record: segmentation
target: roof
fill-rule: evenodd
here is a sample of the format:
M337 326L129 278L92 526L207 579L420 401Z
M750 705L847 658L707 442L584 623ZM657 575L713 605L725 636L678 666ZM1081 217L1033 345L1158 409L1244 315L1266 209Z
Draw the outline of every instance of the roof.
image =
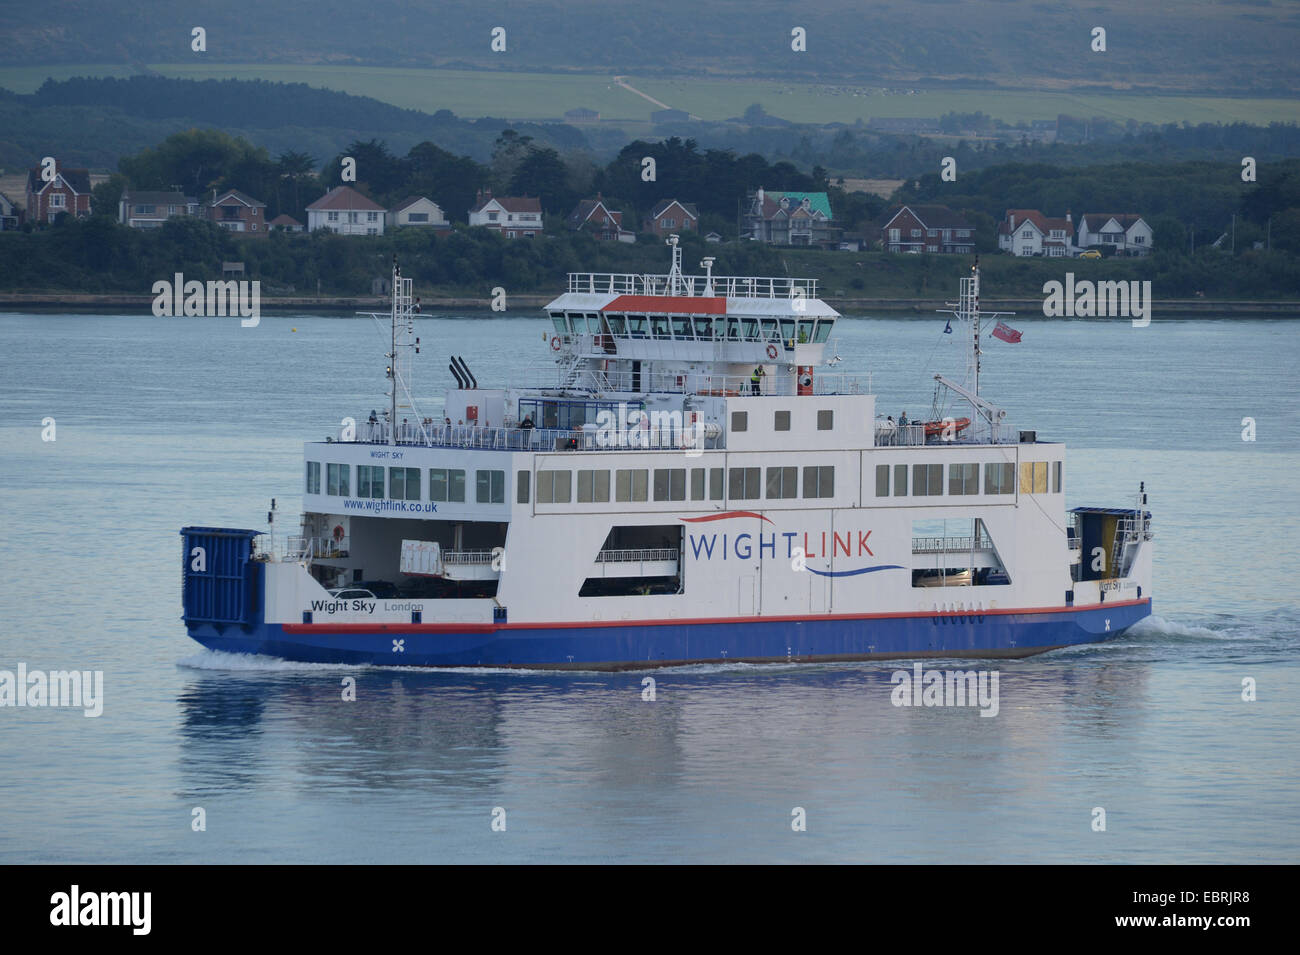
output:
M1135 214L1085 214L1080 221L1090 233L1102 229L1109 220L1113 219L1126 231L1138 221L1142 220L1142 216Z
M699 219L698 212L694 204L681 202L677 199L662 199L654 206L648 217L650 219L658 219L669 207L675 203L682 208L693 218Z
M540 199L533 197L504 197L484 195L476 205L469 210L470 213L477 213L494 201L505 211L513 213L541 213Z
M768 214L768 200L772 200L774 205L779 206L781 198L789 198L791 206L801 204L803 199L809 199L810 208L814 213L819 212L828 220L833 218L829 198L826 192L767 191L766 191L764 195L764 218L772 217Z
M885 228L906 208L928 229L973 229L973 226L948 207L941 205L909 205L891 207L881 222L880 227Z
M575 223L580 224L585 223L596 212L597 208L603 209L608 219L616 222L616 217L621 218L622 212L610 209L604 204L603 199L586 199L580 200L566 220L571 224Z
M302 226L303 224L291 216L283 213L270 220L269 225L287 225Z
M242 203L250 207L265 207L265 204L247 195L236 189L229 189L224 193L216 197L211 204L216 205L220 204L228 198L233 198Z
M437 207L437 203L426 197L413 195L405 198L393 206L389 211L396 213L400 212L421 201L427 202Z
M323 196L306 207L310 211L334 211L338 210L361 211L385 211L382 207L350 187L341 185L333 188Z
M187 204L196 200L179 192L163 191L139 191L127 190L122 193L122 200L129 203L139 203L160 205L165 204Z
M91 190L88 170L67 168L56 162L56 172L76 194L89 194ZM33 192L40 192L49 184L42 179L40 165L29 169L28 184L28 189Z
M1070 513L1089 514L1101 514L1114 516L1129 517L1133 516L1136 512L1136 508L1119 508L1109 507L1079 506L1071 509ZM1147 518L1151 517L1151 512L1143 510L1143 516Z
M1048 218L1036 209L1015 209L1007 211L1006 218L999 224L998 233L1002 235L1010 235L1013 231L1009 224L1011 215L1015 217L1015 230L1019 229L1026 220L1033 223L1044 236L1049 236L1052 230L1057 230L1072 233L1074 228L1073 223L1064 218Z

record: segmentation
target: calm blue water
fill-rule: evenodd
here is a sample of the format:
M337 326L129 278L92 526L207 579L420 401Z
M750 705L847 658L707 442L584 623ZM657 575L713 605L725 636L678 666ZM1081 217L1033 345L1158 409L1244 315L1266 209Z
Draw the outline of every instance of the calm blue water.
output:
M982 389L1021 427L1069 442L1068 503L1125 503L1145 479L1157 523L1156 619L1114 642L1000 664L1001 714L989 720L970 709L892 707L889 665L712 666L656 672L657 702L641 701L641 675L451 672L308 666L212 654L187 641L180 619L179 527L187 523L260 527L270 497L295 512L302 441L332 433L340 417L382 406L384 335L368 320L307 316L265 318L255 330L228 319L0 314L0 566L5 584L0 625L0 668L103 669L105 714L88 720L77 710L0 708L0 862L473 861L1300 862L1300 604L1300 528L1292 492L1300 466L1300 322L1235 320L1130 324L1016 318L1023 344L990 343ZM872 370L882 412L927 413L933 373L962 374L959 347L936 320L842 321L840 370ZM542 320L534 317L424 319L429 391L450 386L445 355L464 354L482 384L527 380L530 362L547 362ZM340 701L342 677L356 677L358 702ZM1258 702L1240 701L1242 678L1257 680ZM1107 809L1107 832L1091 832L1091 810ZM40 441L43 417L57 419L57 441ZM1256 419L1258 440L1242 442L1242 417ZM807 832L791 831L792 808L807 811ZM507 831L490 830L492 808L506 809ZM206 810L207 831L191 832L192 808Z

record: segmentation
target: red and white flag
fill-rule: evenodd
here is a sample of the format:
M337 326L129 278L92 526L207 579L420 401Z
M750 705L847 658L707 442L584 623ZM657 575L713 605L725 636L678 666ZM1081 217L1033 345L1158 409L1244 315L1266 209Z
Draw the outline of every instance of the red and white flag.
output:
M992 336L1008 343L1017 343L1021 341L1022 333L1012 328L1001 321L998 321L995 327L991 332Z

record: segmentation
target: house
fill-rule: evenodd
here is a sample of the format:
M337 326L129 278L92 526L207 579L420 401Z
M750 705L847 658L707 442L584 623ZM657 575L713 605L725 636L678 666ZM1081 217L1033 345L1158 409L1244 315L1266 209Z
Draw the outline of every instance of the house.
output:
M218 196L214 189L212 201L205 204L203 211L203 216L224 230L257 238L265 238L268 233L265 217L265 204L235 189L231 189Z
M711 243L721 243L723 239L722 235L716 232L709 232L705 237L705 241Z
M1096 247L1112 247L1120 255L1147 255L1151 249L1153 242L1153 231L1141 216L1136 214L1086 214L1080 218L1076 245L1081 249Z
M869 246L869 241L863 233L852 233L846 232L841 235L837 249L841 251L861 252Z
M663 124L675 122L686 122L690 120L690 114L685 110L670 108L650 112L650 119L653 124Z
M745 215L744 236L750 240L782 245L831 247L835 241L829 198L825 192L768 192L761 187L749 196L749 208Z
M20 211L16 205L4 193L0 193L0 231L13 230L18 227Z
M494 197L490 190L479 190L476 195L475 205L468 212L468 222L470 226L480 226L500 232L506 238L534 238L543 233L542 211L539 198L533 197Z
M323 196L307 206L308 220L308 231L312 232L323 229L346 235L382 235L384 230L386 210L351 187L342 185L333 188Z
M131 228L143 229L160 227L166 220L174 216L199 215L199 204L197 199L174 191L148 191L124 190L119 201L119 222Z
M69 169L56 160L51 178L47 181L43 175L43 166L33 167L29 170L26 187L26 220L35 223L50 223L59 215L65 213L79 217L90 216L91 184L87 169Z
M271 220L268 224L268 231L275 232L301 233L305 231L305 226L300 222L291 216L282 213Z
M450 224L440 207L427 197L410 196L400 202L387 212L387 224L390 229L403 226L412 226L430 228L440 231L450 231Z
M635 234L623 228L623 212L608 209L598 192L597 199L582 199L565 220L567 226L576 231L587 231L597 239L618 241L630 243L635 241Z
M892 252L926 252L956 254L969 254L974 252L974 227L951 209L941 205L904 205L895 207L885 214L878 227L879 239L884 250Z
M564 113L564 122L571 124L587 124L599 122L599 112L588 108L576 108L568 110Z
M693 204L680 202L675 199L664 199L656 203L651 212L642 222L642 232L650 232L661 237L676 233L698 232L699 216L697 209Z
M1067 211L1065 218L1050 218L1033 209L1008 209L1005 218L998 226L998 248L1019 257L1031 256L1066 257L1074 255L1077 251L1073 245L1074 231L1071 214Z

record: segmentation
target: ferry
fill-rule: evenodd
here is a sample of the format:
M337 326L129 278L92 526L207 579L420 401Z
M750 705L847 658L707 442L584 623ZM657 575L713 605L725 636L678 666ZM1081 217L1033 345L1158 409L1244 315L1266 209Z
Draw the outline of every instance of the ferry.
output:
M574 273L550 305L535 380L486 388L459 355L447 364L453 382L438 401L415 386L419 302L394 261L388 327L385 408L344 417L336 435L304 444L301 518L285 528L274 500L264 529L183 527L183 619L190 637L212 650L334 664L615 670L704 663L841 661L928 657L1013 658L1117 636L1151 613L1152 531L1144 484L1126 505L1065 507L1066 447L1008 424L1005 410L980 393L981 328L996 315L980 312L978 259L947 311L961 330L966 373L962 382L935 375L936 414L922 422L881 413L867 377L839 372L833 337L839 314L819 298L815 279L714 276L712 257L701 260L702 275L683 273L677 236L670 236L671 266L663 275Z

